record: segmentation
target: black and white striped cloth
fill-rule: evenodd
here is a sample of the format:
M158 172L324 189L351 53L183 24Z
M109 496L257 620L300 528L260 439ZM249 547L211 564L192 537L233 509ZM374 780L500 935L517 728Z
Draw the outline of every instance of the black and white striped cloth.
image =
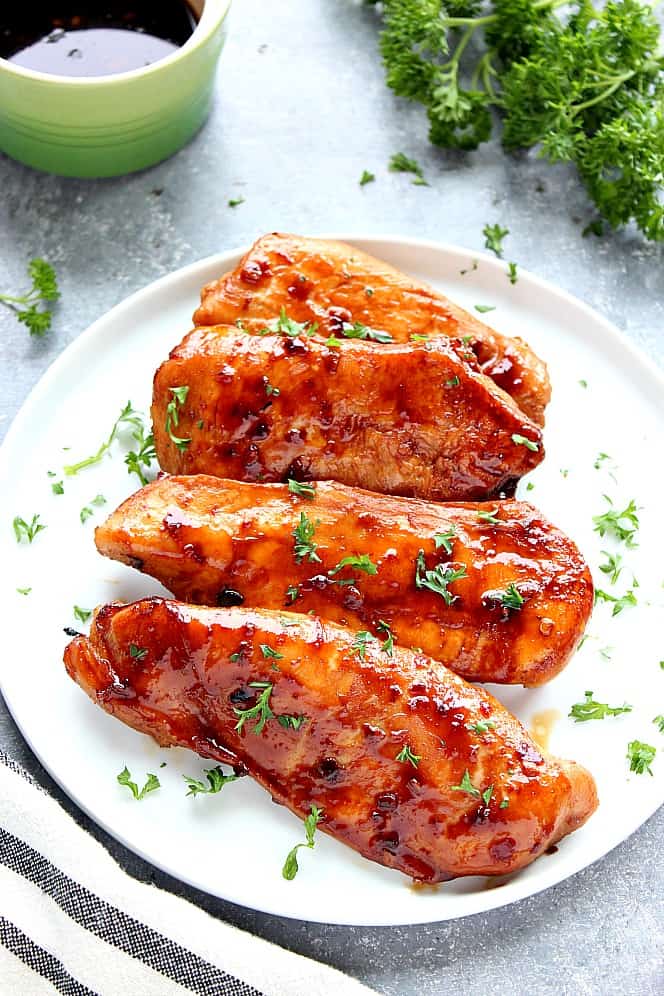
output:
M0 751L0 992L19 996L61 993L71 996L119 996L171 996L195 993L218 996L371 996L371 991L356 981L331 968L289 952L216 920L186 901L127 876L103 847L76 823L24 770Z

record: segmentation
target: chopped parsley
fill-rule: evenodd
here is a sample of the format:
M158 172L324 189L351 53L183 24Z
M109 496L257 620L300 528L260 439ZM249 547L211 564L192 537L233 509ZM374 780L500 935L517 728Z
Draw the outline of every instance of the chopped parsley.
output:
M608 716L615 716L632 711L632 706L626 704L621 707L611 707L605 703L598 702L594 700L592 691L587 691L584 693L585 699L583 702L573 704L569 714L569 718L573 718L577 723L593 720L602 720Z
M286 591L287 598L289 599L289 604L293 604L297 599L300 595L300 590L299 585L289 585Z
M363 171L359 181L359 184L361 187L375 181L376 178L374 174L369 171L365 169Z
M50 329L52 321L52 313L48 306L40 309L39 305L57 301L60 296L55 271L49 263L40 258L33 258L28 264L28 275L32 282L32 286L25 294L18 296L11 295L4 293L0 295L0 301L13 311L19 321L27 326L31 335L41 337Z
M450 388L459 386L460 382L458 375L455 375L454 377L446 381L444 386Z
M391 657L393 656L394 640L394 635L389 624L383 620L380 619L376 627L377 632L386 637L381 646L381 650Z
M135 432L143 425L140 414L134 410L129 400L116 420L108 437L94 454L74 464L64 466L63 470L66 476L74 476L87 467L98 464L109 450L121 429L126 426L132 426Z
M481 796L480 790L473 785L467 768L459 785L450 786L450 790L464 792L475 798L479 799Z
M651 764L656 755L656 748L648 744L635 740L628 743L627 758L630 763L630 771L640 774L647 772L652 776Z
M587 380L583 379L580 379L578 382L581 387L587 390L588 384Z
M349 323L345 321L342 326L341 333L345 339L354 339L365 340L384 344L393 342L393 338L389 333L373 329L358 322Z
M137 645L133 643L129 643L129 650L130 658L140 661L144 660L148 653L148 648L142 648Z
M227 203L229 207L234 208L244 203L245 199L241 197L233 198L229 199Z
M294 529L292 534L294 538L294 554L296 562L300 564L306 557L309 562L321 562L321 559L316 552L318 545L312 540L315 533L315 524L309 519L303 510L300 514L299 522Z
M264 659L283 659L283 655L278 652L268 645L266 644L260 644L259 647L260 650Z
M287 729L289 728L298 731L306 721L307 717L303 715L298 716L286 714L282 714L277 717L278 724Z
M309 337L315 333L317 329L317 323L300 323L289 318L284 307L282 307L278 318L269 322L269 328L263 331L266 333L273 331L286 335L291 338L295 338L305 335Z
M92 611L84 609L75 604L73 608L73 613L76 619L83 623L86 623L92 615Z
M352 649L357 651L358 657L363 660L366 658L366 651L369 644L373 642L377 642L375 637L369 631L357 631L354 642L352 645Z
M481 735L495 728L495 721L486 719L488 720L480 720L473 724L468 725L467 729L480 735Z
M423 550L420 550L416 561L415 585L417 589L426 588L442 597L448 606L458 599L458 595L449 593L448 586L456 581L467 577L465 564L457 568L452 564L441 564L432 569L427 569Z
M178 427L180 418L180 411L186 402L190 387L186 384L168 389L173 396L166 408L166 415L165 430L171 440L179 451L185 451L191 442L191 438L186 438L180 437L174 434L173 429Z
M611 584L616 584L622 569L621 565L622 557L620 554L612 554L606 551L601 551L603 555L607 558L606 563L601 564L599 568L603 573L608 575L610 580Z
M275 387L270 383L269 378L265 377L263 378L264 384L265 392L268 397L279 397L281 392L280 389Z
M187 783L188 789L186 796L195 796L201 794L214 794L219 793L226 784L236 780L241 776L235 775L224 775L221 767L218 765L211 769L204 769L204 773L207 781L207 785L202 781L186 775L182 776Z
M13 528L17 544L26 540L31 544L39 532L47 528L45 525L39 522L40 514L34 514L29 524L22 517L16 516L13 520Z
M408 157L404 154L400 152L392 155L389 162L389 170L393 172L401 172L413 174L416 178L411 182L415 185L429 185L424 177L422 168L417 161Z
M613 604L612 617L616 616L621 613L624 608L628 606L634 606L638 605L636 597L631 589L626 592L623 596L617 597L601 589L595 589L595 603L601 601Z
M659 714L653 719L653 723L657 726L659 732L664 734L664 715Z
M409 745L405 744L401 750L396 756L395 760L404 763L410 763L413 767L417 768L422 757L413 753Z
M257 735L261 734L265 725L270 719L274 718L274 714L269 704L269 700L273 689L273 684L265 682L250 682L248 687L260 690L255 705L247 709L239 709L234 707L234 714L239 717L235 729L237 732L241 732L246 721L256 719L257 721L253 731Z
M25 596L29 595L32 591L32 587L27 587L23 588L16 588L17 593L19 593Z
M352 567L369 575L376 575L378 570L377 566L373 563L368 554L347 556L341 559L333 569L328 572L332 577L339 572L345 567Z
M633 498L622 511L614 509L612 500L605 494L605 499L611 507L604 513L593 517L594 529L602 537L609 535L625 543L628 548L633 548L637 546L634 538L640 525L635 502Z
M513 286L518 280L517 268L517 264L513 262L508 262L508 279Z
M63 480L56 482L52 482L51 487L52 493L56 495L60 495L64 494Z
M496 310L496 306L490 306L486 305L475 304L474 309L478 312L482 314L490 312Z
M539 451L539 444L518 433L514 433L511 437L514 444L524 446L529 450L535 452Z
M295 846L288 854L283 866L282 873L283 878L289 881L293 880L297 874L299 869L297 857L297 853L299 849L305 847L309 849L313 849L315 845L315 832L318 825L324 818L324 812L314 804L310 805L310 814L305 818L304 823L306 838L306 843L301 843Z
M502 594L500 600L503 607L513 610L520 610L525 602L525 598L523 597L514 583L510 583Z
M456 528L453 524L450 529L445 532L434 534L434 539L435 549L437 550L442 547L448 555L452 554L453 547L451 541L457 536Z
M492 525L500 524L500 520L496 514L499 510L499 506L497 506L492 510L485 511L481 510L477 512L477 516L478 520L486 522Z
M315 486L310 483L302 483L292 479L288 479L288 488L289 492L296 495L304 498L313 502L315 495Z
M503 254L503 247L502 243L504 238L509 234L509 229L503 228L498 224L490 225L486 223L481 233L485 236L485 247L492 252L498 257L501 258Z
M155 774L147 773L147 780L139 792L137 784L131 780L131 774L126 765L122 772L117 775L117 782L121 785L129 788L135 800L139 801L143 799L147 794L160 788L160 783L158 778Z
M128 473L137 475L142 485L146 485L149 481L144 472L143 467L148 469L156 458L156 453L153 432L146 433L145 428L141 422L135 425L131 435L137 444L137 448L128 452L125 456L125 463L128 469ZM202 423L198 422L198 429L202 428Z

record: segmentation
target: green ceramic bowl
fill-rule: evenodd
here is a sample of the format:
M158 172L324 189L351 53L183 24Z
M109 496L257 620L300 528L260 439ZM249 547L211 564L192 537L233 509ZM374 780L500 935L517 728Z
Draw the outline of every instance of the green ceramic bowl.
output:
M225 22L231 0L205 0L199 22L190 39L173 54L144 68L109 76L74 78L31 71L0 58L0 150L30 166L56 174L79 177L105 177L125 174L154 164L170 156L192 138L207 117L212 99L216 66L225 37Z

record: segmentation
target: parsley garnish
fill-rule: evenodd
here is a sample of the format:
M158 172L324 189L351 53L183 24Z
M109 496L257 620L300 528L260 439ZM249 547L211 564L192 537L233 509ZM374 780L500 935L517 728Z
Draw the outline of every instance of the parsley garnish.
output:
M291 585L287 588L286 592L290 605L294 603L300 595L300 590L299 585Z
M621 613L624 608L628 606L637 606L637 601L636 597L631 589L626 592L623 596L617 597L601 589L595 589L595 603L601 601L613 604L612 616L616 616Z
M51 486L52 493L56 495L60 495L64 494L63 481L53 482Z
M593 517L594 529L602 537L610 535L625 543L628 548L633 548L637 545L634 538L640 526L635 501L631 500L622 512L615 509L612 500L605 494L605 499L611 507L604 513Z
M481 796L480 790L473 785L467 768L459 785L450 786L450 791L460 791L468 794L475 798L480 798Z
M341 559L333 569L329 571L330 576L334 576L345 567L349 566L361 571L369 575L376 575L378 570L377 566L372 562L368 554L347 556Z
M610 576L610 580L612 584L616 583L622 570L621 563L623 557L619 554L612 554L606 551L601 551L602 553L607 559L606 563L600 565L599 570Z
M313 542L313 538L315 531L315 525L307 516L305 512L301 512L299 522L293 530L294 544L294 553L295 559L298 564L302 562L305 557L311 562L321 562L321 559L316 552L317 544Z
M459 376L455 375L454 377L446 381L445 382L444 386L450 388L459 386L460 382Z
M389 624L383 620L380 620L376 626L377 632L386 637L381 646L382 651L391 657L393 656L394 640L394 635Z
M100 447L96 453L72 465L67 465L63 468L66 476L74 476L81 470L100 462L115 440L120 429L126 425L134 426L134 430L142 426L141 416L134 410L130 401L128 401L113 425L111 432L106 440Z
M47 528L44 524L39 523L40 514L34 514L30 523L17 515L13 520L13 528L17 543L21 543L25 539L31 544L39 532Z
M156 453L153 432L146 433L143 423L135 422L131 436L137 442L137 449L129 451L124 458L129 474L133 473L137 475L142 485L146 485L149 481L142 468L149 468L156 457ZM198 428L203 427L199 422Z
M56 275L52 266L41 258L33 258L28 265L28 274L32 282L31 288L24 295L14 296L7 294L0 294L0 301L14 311L18 320L27 326L31 335L42 336L50 329L52 321L52 314L49 308L40 309L38 304L57 301L60 296L57 285Z
M83 623L87 622L92 614L92 610L86 610L82 608L75 604L73 608L73 613L76 619Z
M494 728L495 724L493 720L480 720L475 723L467 726L467 729L478 734L483 734Z
M288 481L288 488L289 492L309 500L313 501L315 496L315 486L310 483L302 483L290 478Z
M503 228L498 224L491 225L486 224L481 232L485 238L485 247L495 254L499 259L503 254L502 240L509 234L509 229Z
M266 644L260 644L259 647L261 652L264 659L283 659L283 655L278 652L268 645Z
M375 175L365 169L362 173L361 177L359 181L359 185L362 186L375 181Z
M262 690L257 698L255 705L247 709L239 709L234 707L234 712L239 718L235 728L236 731L241 732L246 721L253 719L258 719L253 732L259 736L262 732L263 728L270 719L274 718L274 714L270 708L269 701L273 688L272 683L262 682L251 682L248 687Z
M451 542L457 535L455 526L451 526L450 529L443 533L438 533L434 534L434 539L435 549L437 550L442 547L448 555L452 555L453 546Z
M147 773L147 779L141 790L139 791L137 784L131 780L131 774L126 766L125 766L122 772L117 775L117 780L119 784L129 788L135 800L140 801L149 793L154 791L160 788L160 783L158 778L155 774Z
M517 270L517 264L513 262L508 262L508 279L512 285L516 284L518 279Z
M520 593L518 589L514 583L510 583L502 594L501 597L501 603L505 608L513 610L520 610L525 602L525 598Z
M191 438L185 438L179 437L173 433L173 427L179 426L180 410L186 402L187 396L189 392L189 386L184 385L168 389L173 396L166 408L166 415L165 430L171 440L179 451L185 451L191 442Z
M298 716L286 714L282 714L277 717L278 724L287 729L290 728L296 731L298 731L306 721L307 717L303 715Z
M627 758L630 762L630 771L641 774L648 772L652 777L653 773L650 766L656 755L656 748L648 744L634 740L628 744Z
M580 379L578 382L581 387L587 390L588 384L587 380L583 379Z
M94 513L93 509L88 506L86 506L81 509L80 514L80 520L83 525Z
M404 154L400 152L392 155L389 162L389 170L393 172L402 172L414 174L415 178L412 182L415 185L429 185L424 177L422 169L417 161L408 157Z
M385 344L394 342L393 338L389 333L373 329L358 322L349 323L345 321L342 326L341 333L344 338L364 340Z
M357 651L358 657L363 660L366 658L366 651L369 644L373 642L377 642L375 637L369 631L357 631L354 642L352 645L352 649Z
M264 382L265 392L268 397L279 397L281 392L280 389L275 387L270 383L269 378L265 377L263 379Z
M187 783L188 789L186 796L196 796L199 794L217 794L225 785L238 779L241 776L235 775L224 775L219 765L211 769L204 769L208 785L205 785L202 781L186 775L182 776Z
M148 648L142 648L135 644L130 642L129 646L129 650L130 658L140 661L144 660L148 653Z
M517 433L513 433L511 437L514 444L524 446L531 451L536 452L539 450L539 444Z
M295 846L288 854L282 869L283 878L289 881L293 880L297 874L299 869L297 858L297 852L300 848L305 847L309 849L313 849L315 844L315 832L318 825L324 818L324 812L314 804L310 805L310 814L305 818L304 823L306 838L306 843L301 843Z
M16 588L17 593L19 593L25 596L30 594L32 590L32 587L28 587L24 588Z
M657 727L660 733L664 734L664 715L659 714L653 720L653 722Z
M401 750L396 756L395 760L404 763L410 763L413 767L417 768L422 756L418 755L415 755L408 744L405 744Z
M570 718L574 718L577 723L592 720L602 720L608 716L615 716L632 711L632 707L626 704L621 707L611 707L607 704L595 701L593 695L592 691L585 691L585 701L578 703L572 705L569 715Z
M244 203L245 199L242 197L238 197L236 198L232 198L227 201L229 207L234 208Z
M474 309L478 312L482 314L490 312L496 310L496 306L492 306L475 304Z
M487 511L481 510L477 512L477 516L478 520L486 522L492 525L500 524L500 521L496 514L499 510L499 506L497 506L492 510Z
M296 322L288 317L285 308L281 307L278 319L272 320L269 324L270 328L265 331L275 331L293 338L303 335L310 336L314 334L317 329L317 324L303 323Z
M450 606L459 596L448 591L448 586L452 583L467 576L465 565L455 568L453 564L438 565L432 570L426 568L423 550L420 550L416 561L415 582L416 588L421 589L426 588L439 595L444 599L446 605Z

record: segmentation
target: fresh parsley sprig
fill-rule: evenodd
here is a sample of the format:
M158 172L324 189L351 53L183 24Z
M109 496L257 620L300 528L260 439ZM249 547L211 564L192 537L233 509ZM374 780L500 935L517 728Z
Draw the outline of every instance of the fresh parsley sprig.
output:
M615 508L612 500L608 495L604 495L604 499L610 506L606 512L599 515L593 516L594 530L602 537L609 535L624 543L629 549L637 546L635 538L640 526L637 507L633 498L622 511Z
M651 766L657 752L655 747L646 743L635 740L628 743L627 759L630 761L630 771L640 774L647 772L652 776L653 774Z
M188 385L182 385L168 389L173 396L167 405L166 410L166 414L165 429L169 437L179 451L185 451L191 442L191 438L185 438L177 436L173 431L173 427L178 428L180 417L180 411L185 404L190 389Z
M432 569L427 569L424 554L424 550L420 550L416 559L415 584L416 589L427 589L441 596L449 607L459 596L449 591L449 585L456 581L467 577L465 565L441 564Z
M306 838L306 842L296 845L288 854L283 866L282 873L283 878L289 881L293 880L297 874L299 869L297 854L298 850L304 847L309 849L313 849L315 845L315 832L318 825L324 818L324 814L323 810L318 808L315 804L311 804L309 815L305 818L304 823Z
M47 262L40 258L33 258L28 265L28 275L32 282L32 286L25 294L17 296L6 294L0 294L0 301L15 312L18 321L26 325L31 335L41 337L51 328L52 320L52 313L48 305L58 300L60 296L54 268ZM46 305L41 309L40 305Z
M422 168L416 160L406 156L403 152L399 152L392 155L389 161L389 171L396 172L410 173L415 177L412 181L412 185L429 186L424 176Z
M39 532L47 529L46 525L39 522L40 515L35 513L29 523L20 516L16 516L13 520L13 528L17 544L25 540L31 544Z
M122 428L129 426L135 430L142 425L142 419L140 413L133 409L131 401L128 401L115 421L108 437L95 453L73 464L67 465L63 468L66 476L74 476L86 468L100 463L105 454L109 451L118 434Z
M147 779L143 787L139 790L138 785L131 780L131 774L126 765L122 772L117 775L117 782L121 785L129 788L135 800L140 801L148 794L160 788L160 782L157 776L152 773L147 773Z
M309 562L321 562L321 558L316 552L318 544L313 541L316 526L308 517L303 510L298 523L293 530L294 544L294 555L296 563L300 564L306 557Z
M235 715L239 717L235 727L236 732L241 732L246 721L254 719L258 720L253 731L257 736L261 734L266 724L274 715L269 703L273 688L272 683L262 682L250 682L248 687L261 690L253 707L245 709L234 708Z
M186 796L190 796L194 797L200 794L214 794L219 793L226 784L233 782L241 776L235 775L224 775L221 767L218 765L211 769L204 769L204 773L206 777L207 785L202 781L186 775L182 776L187 783L188 789Z
M569 714L569 718L573 718L577 723L593 720L602 720L609 716L617 716L632 711L632 706L625 704L621 707L610 707L608 704L595 701L593 691L585 691L583 702L573 704Z

